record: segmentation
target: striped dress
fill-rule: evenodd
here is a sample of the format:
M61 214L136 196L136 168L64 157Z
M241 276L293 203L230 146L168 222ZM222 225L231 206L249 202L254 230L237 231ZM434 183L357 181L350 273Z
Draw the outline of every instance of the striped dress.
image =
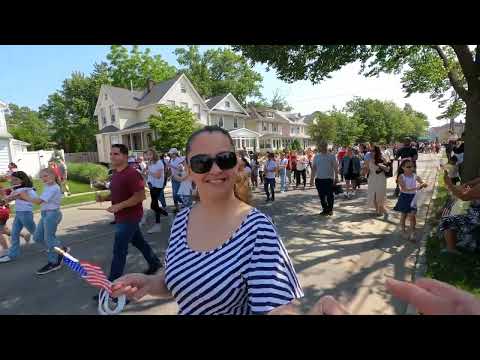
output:
M165 259L165 279L167 287L179 305L179 314L188 315L233 315L264 314L297 298L303 297L303 293L290 259L284 246L278 236L273 224L263 213L253 208L239 227L225 243L212 251L193 251L187 244L187 224L191 208L186 208L177 215L171 230L170 240Z

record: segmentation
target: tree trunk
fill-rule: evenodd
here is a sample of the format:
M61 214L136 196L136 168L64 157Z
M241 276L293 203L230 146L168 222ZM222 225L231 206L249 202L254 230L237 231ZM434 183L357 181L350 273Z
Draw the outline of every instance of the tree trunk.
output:
M476 177L480 176L480 102L474 97L475 100L467 102L466 107L465 139L464 137L465 145L465 150L463 168L463 175L462 182L469 181ZM476 91L480 91L480 89Z

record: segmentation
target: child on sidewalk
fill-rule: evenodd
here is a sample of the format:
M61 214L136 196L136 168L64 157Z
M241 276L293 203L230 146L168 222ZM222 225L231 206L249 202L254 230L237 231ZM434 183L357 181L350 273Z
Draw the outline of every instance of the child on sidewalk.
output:
M184 207L188 207L192 206L192 200L193 186L192 182L189 178L188 174L187 174L184 166L180 163L178 170L178 175L174 176L176 180L181 182L180 186L177 193Z
M401 215L400 223L403 236L407 235L405 227L406 217L408 216L410 224L410 233L408 236L408 240L415 243L416 239L415 231L417 206L416 201L416 195L417 191L427 187L428 185L419 177L414 172L414 163L410 160L404 160L399 168L398 173L397 180L401 191L397 203L394 208L395 211L399 211ZM416 186L418 182L419 186Z
M36 193L33 187L32 182L26 173L22 171L18 171L11 174L11 184L14 189L9 196L4 199L6 203L15 200L15 206L16 212L14 221L12 226L11 237L11 245L7 255L0 256L0 263L10 262L20 255L20 234L24 226L30 234L34 233L37 228L33 219L33 207L31 203L20 198L19 195L23 193L27 194L32 197L36 197Z
M456 155L454 155L449 159L447 167L446 165L445 167L448 171L448 175L454 185L456 185L460 183L459 168L458 164L457 166L458 159Z
M62 214L60 210L60 205L62 196L62 192L59 183L58 178L55 173L51 168L47 168L40 171L40 176L45 185L44 191L40 197L34 196L24 192L18 196L23 200L35 204L41 205L41 217L34 235L34 240L46 245L48 249L48 263L36 272L39 275L43 275L61 268L62 262L62 257L54 251L54 247L60 247L60 242L56 236L57 228L62 219ZM67 247L62 247L65 252L69 251Z

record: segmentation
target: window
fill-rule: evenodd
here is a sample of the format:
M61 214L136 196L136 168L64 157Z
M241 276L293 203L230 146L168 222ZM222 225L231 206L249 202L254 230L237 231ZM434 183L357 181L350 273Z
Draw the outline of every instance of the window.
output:
M263 131L267 131L267 124L264 122L262 122L262 129Z
M188 103L184 102L181 102L181 106L186 109L188 109L189 108Z
M271 112L266 112L266 117L271 118L273 118L273 113Z
M224 124L223 116L221 116L220 118L219 116L218 125L219 127L223 128Z
M238 128L238 120L235 116L234 118L233 125L234 128Z
M277 132L278 130L277 125L275 124L272 125L272 130L273 132Z
M105 126L107 122L105 109L103 108L101 108L101 114L102 122Z
M193 111L197 116L198 119L200 119L200 105L198 104L194 104L193 107Z
M230 102L229 101L225 101L225 106L226 108L230 108Z
M115 109L113 105L110 106L110 107L111 123L115 123Z
M108 99L108 95L106 94L104 94L104 99L107 100Z
M182 93L186 93L186 88L184 84L181 84L180 87L180 89Z
M171 106L175 106L175 101L171 100L169 100L168 99L167 104Z

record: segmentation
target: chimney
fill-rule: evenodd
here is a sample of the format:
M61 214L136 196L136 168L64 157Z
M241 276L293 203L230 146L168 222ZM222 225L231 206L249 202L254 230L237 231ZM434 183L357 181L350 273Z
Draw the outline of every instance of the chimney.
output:
M152 79L148 79L147 82L147 93L151 92L152 89L155 84L155 83Z

